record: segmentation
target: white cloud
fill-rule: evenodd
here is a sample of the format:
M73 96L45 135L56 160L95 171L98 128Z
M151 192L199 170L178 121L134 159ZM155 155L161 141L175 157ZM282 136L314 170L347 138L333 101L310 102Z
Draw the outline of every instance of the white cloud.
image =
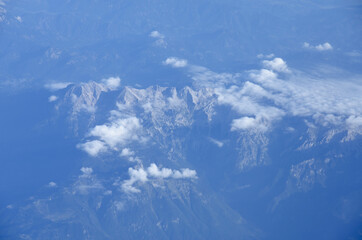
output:
M114 148L119 145L124 145L127 143L134 141L143 141L139 134L142 130L142 126L138 118L134 117L127 117L129 118L117 119L110 123L109 124L99 125L96 126L91 130L89 135L92 136L97 137L105 143L112 148Z
M82 144L78 144L77 147L88 153L88 154L92 156L96 156L100 153L107 151L108 148L107 147L105 143L101 141L97 140L93 140Z
M270 94L263 88L250 82L246 82L243 86L238 86L234 85L229 88L222 87L215 89L215 93L217 96L218 104L227 105L231 106L231 108L243 117L238 119L234 119L231 125L231 131L240 130L250 130L259 131L263 132L268 130L268 126L274 121L279 119L286 114L282 109L277 107L264 104L263 103L264 100L270 98ZM273 77L275 75L270 75Z
M261 122L255 118L249 117L241 117L243 118L235 119L233 120L231 126L231 131L240 130L244 130L257 129L262 131L266 131L267 129L267 127Z
M179 170L174 170L167 168L159 168L154 162L145 170L143 168L135 169L130 167L128 171L130 178L124 181L121 186L123 191L130 193L138 193L141 191L132 185L139 183L144 183L153 179L165 179L169 178L178 179L197 179L197 174L195 170L191 170L186 168Z
M270 70L264 69L259 70L261 71L252 72L250 73L250 77L254 80L255 80L259 83L268 83L272 81L277 78L278 75L272 71Z
M57 96L53 95L49 97L48 100L49 102L53 102L57 100L59 98Z
M57 82L53 83L49 83L44 85L44 87L50 90L51 91L55 91L60 90L65 88L71 84L73 83L70 82Z
M156 39L156 40L155 44L159 46L166 47L167 44L165 40L165 36L159 32L157 31L152 31L149 36Z
M124 148L120 154L121 157L129 157L134 155L135 153L128 148Z
M53 188L54 187L58 186L57 185L55 182L51 181L52 182L49 182L48 186Z
M22 18L20 16L16 16L15 19L19 22L21 23L22 22Z
M153 163L148 167L147 171L150 176L158 178L166 178L170 177L173 173L174 172L170 169L166 168L159 169L155 163Z
M164 38L164 35L157 31L153 31L150 33L150 37L155 38Z
M315 48L319 51L321 51L332 50L333 48L327 41L326 43L317 45Z
M327 42L325 42L325 43L314 46L313 46L310 44L306 42L304 42L303 47L309 49L313 49L318 51L322 51L333 50L333 48L331 44Z
M174 57L170 57L166 59L163 63L163 64L168 65L170 65L175 68L181 68L186 67L188 63L187 64L187 60L181 59Z
M177 178L175 179L182 178L197 178L197 174L195 170L190 170L192 169L184 168L186 169L181 169L181 171L177 170L174 171L173 178Z
M137 182L141 182L142 183L147 181L147 172L143 169L142 168L138 169L129 168L128 171L130 178L130 179L124 181L122 185L123 192L124 191L128 193L136 193L140 192L140 190L132 186Z
M346 119L346 122L347 126L350 126L348 127L354 130L358 130L359 128L362 132L362 116L350 116Z
M264 95L267 99L272 102L267 105L274 105L289 115L304 117L309 116L314 118L317 123L323 126L330 126L358 131L358 119L362 114L361 106L362 102L361 94L362 90L362 85L358 83L362 77L359 76L351 78L348 74L342 71L337 74L344 78L343 80L338 77L333 78L335 75L328 76L325 71L331 71L330 68L323 67L318 74L318 72L313 75L307 74L300 72L292 72L287 79L279 79L277 75L272 73L268 70L263 69L258 71L251 72L249 76L252 80L269 93Z
M231 130L256 130L263 131L270 130L273 122L279 120L284 116L312 117L316 123L325 126L330 126L358 131L358 120L353 119L362 116L362 97L361 99L362 86L360 83L362 76L354 76L344 71L324 66L310 72L308 74L300 71L288 69L284 60L280 58L275 58L271 60L262 61L267 69L246 71L249 75L249 82L239 78L238 74L219 74L202 67L194 66L189 67L195 86L201 89L207 88L212 89L219 105L229 105L240 117L233 120ZM286 72L287 70L289 74L281 78L277 72ZM336 70L338 74L333 74ZM354 116L347 120L350 116Z
M311 48L311 45L309 43L305 42L303 44L304 49L305 48Z
M121 79L118 77L109 77L111 78L103 79L102 78L102 83L104 83L107 88L112 91L115 90L116 90L120 87L121 83Z
M265 67L269 68L278 72L283 72L287 73L290 72L285 61L283 59L279 58L275 58L272 60L264 60L263 63Z

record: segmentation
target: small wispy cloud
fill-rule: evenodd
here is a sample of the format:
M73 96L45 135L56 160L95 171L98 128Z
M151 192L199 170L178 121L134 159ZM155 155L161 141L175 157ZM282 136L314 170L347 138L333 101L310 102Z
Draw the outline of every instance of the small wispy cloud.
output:
M49 102L53 102L57 100L59 98L57 96L53 95L49 97L48 100Z
M149 36L156 39L156 40L155 44L159 46L166 47L167 44L165 40L165 36L158 31L152 31Z
M80 169L84 176L88 176L92 174L93 173L93 169L89 167L83 167Z
M155 38L164 38L164 35L157 31L153 31L150 33L150 37Z
M57 187L57 184L54 182L52 181L48 183L48 187L55 188L53 187Z
M333 48L331 44L327 42L323 43L324 44L319 44L315 46L312 45L306 42L304 42L303 45L304 48L317 50L318 51L324 51L333 50Z
M267 55L263 54L259 54L258 53L257 58L262 59L270 59L274 57L276 55L272 54L265 54Z
M101 189L104 193L104 188L100 181L99 181L93 173L93 169L90 167L83 167L79 170L83 173L79 175L78 180L74 183L73 188L73 194L79 193L80 194L85 195L95 191L100 191Z
M166 59L163 63L165 65L169 65L175 68L182 68L187 66L188 65L187 60L183 59L181 59L174 57L170 57Z
M223 147L224 143L220 141L213 138L209 138L209 141L214 144L220 148Z
M16 16L15 19L20 23L23 21L21 17L20 16Z

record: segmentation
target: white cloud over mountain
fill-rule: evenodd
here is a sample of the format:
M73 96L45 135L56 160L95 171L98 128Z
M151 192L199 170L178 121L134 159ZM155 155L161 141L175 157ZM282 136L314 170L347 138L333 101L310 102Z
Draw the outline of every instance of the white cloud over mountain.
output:
M356 80L359 76L342 79L329 77L323 74L307 74L289 67L284 59L276 58L262 61L262 68L257 70L249 70L242 73L216 73L204 67L186 64L179 64L177 58L170 58L166 64L175 67L174 65L185 67L193 81L193 87L186 87L181 89L162 87L151 87L144 89L125 87L117 101L117 109L111 111L107 122L93 127L89 130L86 141L77 146L92 156L97 156L101 153L115 151L122 157L138 165L129 171L130 179L125 181L122 185L124 190L130 192L138 192L134 184L152 179L177 178L191 178L196 176L196 172L188 169L176 170L165 168L158 168L155 163L144 169L142 160L130 149L130 145L143 143L158 136L166 137L179 127L189 127L195 122L193 111L203 110L211 122L218 106L225 106L230 108L235 116L228 123L231 131L240 134L243 145L242 159L240 164L242 168L263 163L252 161L258 151L262 157L269 143L265 133L273 130L276 123L286 117L296 117L303 118L308 126L322 126L331 129L325 137L329 141L337 132L348 131L348 136L345 140L353 139L356 134L362 134L362 100L361 95L362 87ZM84 93L93 91L93 97L88 99L88 94L76 96L77 100L95 108L97 100L103 91L107 91L107 82L103 80L103 84L91 83L82 86ZM258 143L259 150L248 150L250 140ZM117 88L120 80L111 78L108 83ZM208 139L219 147L223 146L222 142ZM313 146L313 143L306 141L303 146ZM249 140L253 136L258 139ZM147 126L143 126L144 121Z
M178 179L197 179L197 174L195 170L191 170L186 168L179 170L174 170L167 168L159 168L155 163L151 163L149 167L146 170L142 168L135 169L130 167L128 171L130 178L122 183L121 187L124 192L131 193L137 193L141 191L132 185L139 183L144 183L153 179L165 179L169 178Z
M107 151L108 149L119 150L119 148L128 144L135 141L138 142L145 142L146 138L142 136L142 126L139 119L135 117L129 117L127 118L113 119L108 123L102 125L98 125L91 129L88 136L97 138L97 140L90 140L77 146L92 156L97 156L99 153ZM132 152L123 149L121 154L128 155Z
M135 117L128 117L130 118L118 119L108 124L100 125L95 126L90 132L89 136L93 136L98 138L104 142L113 149L118 145L123 145L128 142L135 141L141 141L141 138L138 133L142 130L142 127L139 119Z
M112 91L118 89L120 87L121 83L121 79L118 77L109 77L111 78L102 79L102 83L105 84L105 85L108 89Z
M247 71L248 77L241 79L239 74L219 73L215 73L205 68L196 66L189 66L189 71L196 87L205 87L214 88L214 93L217 98L217 103L223 105L228 105L236 112L240 114L240 118L234 119L231 125L231 130L257 130L262 131L271 130L271 122L281 119L286 116L312 117L317 123L325 125L328 124L335 127L345 129L351 128L356 125L352 123L362 115L362 96L361 98L362 86L353 78L349 77L342 79L327 76L324 78L320 75L312 75L295 70L289 69L285 61L280 58L275 58L271 60L263 60L264 69ZM278 73L289 73L281 77ZM360 75L356 78L362 78Z

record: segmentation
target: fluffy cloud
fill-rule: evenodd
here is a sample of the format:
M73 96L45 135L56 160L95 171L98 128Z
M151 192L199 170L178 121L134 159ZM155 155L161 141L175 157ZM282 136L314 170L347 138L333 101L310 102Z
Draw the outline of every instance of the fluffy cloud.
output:
M90 132L89 136L97 137L105 143L112 148L114 148L118 145L122 146L129 142L136 141L143 141L139 135L142 129L142 126L138 118L134 117L127 117L129 118L117 119L109 124L99 125L95 126Z
M178 179L197 179L197 174L195 170L191 170L186 168L179 170L174 170L167 168L159 168L154 162L145 170L143 168L135 169L130 167L128 171L130 178L124 181L121 186L122 190L128 193L137 193L141 191L132 185L139 183L144 183L152 179L152 178L157 179L165 179L169 178Z
M259 120L255 118L249 117L241 117L243 118L235 119L233 120L231 126L231 131L240 130L244 130L257 129L261 131L266 131L268 127Z
M111 78L103 79L102 78L102 83L105 84L105 85L109 90L114 91L112 90L116 90L120 87L121 83L121 79L118 77L109 77Z
M108 148L107 147L105 143L101 141L97 140L92 140L94 141L89 141L85 143L76 145L81 149L86 152L90 155L93 156L97 156L99 153L107 151Z
M134 183L139 182L143 183L144 182L148 181L147 176L147 172L143 169L142 168L138 169L129 168L128 171L130 178L130 179L124 181L124 182L122 185L122 190L128 193L137 193L141 191L133 186Z
M263 84L271 83L275 79L276 79L278 75L272 71L270 70L264 69L259 70L261 71L255 71L250 73L250 77L255 81L255 80L259 83L265 83Z
M272 60L264 60L263 63L266 68L269 68L278 72L283 72L287 73L291 71L288 68L286 63L283 59L279 58L275 58Z
M71 84L73 83L70 82L57 82L53 83L49 83L44 85L44 87L50 90L51 91L55 91L60 90L65 88Z
M175 68L181 68L186 67L188 63L187 64L187 60L181 59L174 57L170 57L166 59L163 63L163 64L168 65L170 65Z
M57 96L53 95L49 97L48 100L49 102L53 102L57 100L59 98Z
M174 172L170 169L166 168L159 169L156 164L153 163L148 167L147 171L150 176L158 178L166 178L170 177L173 173Z
M146 138L141 135L142 130L142 126L138 118L134 117L130 117L126 118L118 118L114 119L109 123L102 125L98 125L91 129L88 136L99 138L96 140L91 140L81 144L76 145L81 149L85 151L92 156L97 156L100 152L105 152L110 149L118 150L118 148L123 146L134 141L144 142ZM126 154L130 155L132 153L126 149L123 149L121 155L125 156Z
M322 51L333 50L333 48L331 44L327 42L325 42L325 43L314 46L310 45L309 43L305 42L303 45L304 48L310 49L314 49L318 51Z
M185 169L181 169L181 171L177 170L174 171L173 178L179 179L182 178L190 178L192 179L197 178L197 174L195 170L192 170L187 168Z

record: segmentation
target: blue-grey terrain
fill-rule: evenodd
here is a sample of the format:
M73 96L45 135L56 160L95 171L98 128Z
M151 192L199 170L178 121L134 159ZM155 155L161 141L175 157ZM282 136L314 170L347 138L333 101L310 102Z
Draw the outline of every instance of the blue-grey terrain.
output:
M362 239L362 3L357 0L137 0L0 0L0 239Z

